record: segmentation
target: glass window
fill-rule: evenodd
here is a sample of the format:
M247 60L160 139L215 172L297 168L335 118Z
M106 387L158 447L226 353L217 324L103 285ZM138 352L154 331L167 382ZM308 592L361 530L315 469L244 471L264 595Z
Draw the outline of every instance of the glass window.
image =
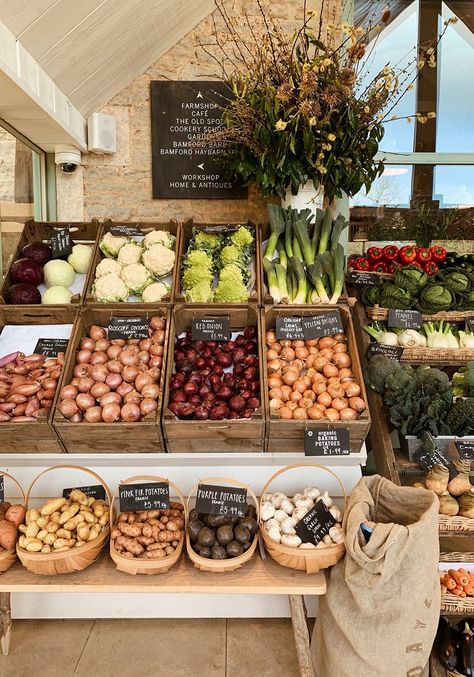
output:
M412 166L408 165L404 166L400 165L386 165L383 173L372 185L371 189L368 194L364 192L360 193L352 199L351 206L367 206L378 207L382 206L395 207L408 207L410 202L412 175Z
M439 166L435 167L434 180L433 199L438 200L440 208L465 207L474 207L474 165L469 166Z

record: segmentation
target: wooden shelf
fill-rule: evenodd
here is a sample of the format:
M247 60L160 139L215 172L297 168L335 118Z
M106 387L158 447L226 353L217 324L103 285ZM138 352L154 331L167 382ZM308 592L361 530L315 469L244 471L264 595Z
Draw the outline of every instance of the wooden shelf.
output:
M326 591L326 582L324 573L310 574L282 567L269 558L263 560L258 554L247 564L234 572L215 574L202 572L194 568L191 562L185 556L166 574L132 576L118 571L108 554L104 552L99 560L83 571L72 574L52 576L40 576L30 573L18 562L8 571L0 575L0 592L133 592L227 594L304 595L323 595Z

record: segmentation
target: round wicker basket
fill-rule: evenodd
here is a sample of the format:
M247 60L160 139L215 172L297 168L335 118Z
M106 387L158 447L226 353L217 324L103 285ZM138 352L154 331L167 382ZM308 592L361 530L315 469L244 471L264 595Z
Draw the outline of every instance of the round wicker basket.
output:
M184 534L173 554L160 559L152 560L148 560L137 558L125 557L115 549L113 542L110 539L110 556L115 563L118 570L132 575L143 574L150 575L168 572L171 568L180 558L183 548L185 539ZM128 484L137 481L147 481L166 482L173 489L175 494L180 500L184 508L185 528L186 530L187 516L187 505L181 492L177 486L168 479L159 476L137 475L121 481L121 484ZM112 506L117 496L118 488L112 499Z
M241 567L253 557L258 543L258 532L255 536L249 549L240 556L223 560L215 560L202 557L195 552L192 546L188 531L186 529L186 541L187 555L197 569L208 572L219 573L231 572ZM197 488L202 483L215 482L247 489L248 495L255 504L257 515L257 523L259 520L259 503L257 498L252 489L247 485L237 480L219 477L211 477L200 480L191 490L187 502L187 509L189 515L189 503Z
M17 543L17 554L24 567L35 574L44 575L66 574L84 570L98 558L105 543L109 538L110 529L108 525L97 538L80 547L71 548L67 551L54 553L28 552ZM110 491L104 480L93 471L82 466L68 465L57 465L43 471L33 480L27 492L25 500L27 509L30 496L33 487L39 478L51 471L59 469L77 470L90 475L104 487L108 504L112 507Z
M313 549L295 548L289 547L275 541L269 537L261 520L260 522L260 534L269 555L282 566L293 569L304 571L309 574L318 572L334 565L345 555L345 544L336 544L322 548ZM271 476L262 491L262 498L267 492L273 481L279 476L294 469L309 468L322 470L332 475L337 481L344 497L344 509L347 504L347 494L341 481L337 475L328 468L315 464L292 464L281 469Z
M17 560L17 556L15 548L11 549L5 550L0 553L0 573L7 571L15 562ZM0 471L0 475L9 478L19 489L21 493L23 506L25 504L25 497L24 490L16 479L5 471Z

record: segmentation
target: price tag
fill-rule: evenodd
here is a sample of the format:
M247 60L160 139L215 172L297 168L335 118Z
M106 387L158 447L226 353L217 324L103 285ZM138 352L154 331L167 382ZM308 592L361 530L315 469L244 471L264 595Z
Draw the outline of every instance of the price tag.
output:
M468 440L464 441L455 441L455 447L458 452L461 459L470 460L474 460L474 440Z
M149 482L151 483L129 484L123 484L119 485L119 503L121 512L135 512L139 511L160 509L161 510L168 509L170 504L169 487L169 483Z
M377 286L381 286L381 276L376 273L374 273L363 271L351 271L346 274L346 284L351 285Z
M320 338L326 336L331 336L337 333L343 333L344 330L340 313L337 309L323 314L302 318L302 326L305 340Z
M4 476L2 475L0 475L0 503L4 502L4 497L5 499L4 492Z
M76 487L63 489L62 496L68 500L70 495L73 490L78 489L88 496L94 498L98 500L105 500L106 496L105 489L102 485L89 485L91 486Z
M58 231L53 234L50 240L50 245L52 252L52 257L53 259L65 257L71 254L73 246L73 242L70 234L69 227Z
M330 528L336 524L336 521L322 500L317 502L295 526L295 531L304 543L312 543L315 545L322 541L323 537L329 533Z
M144 233L136 226L114 225L109 228L108 230L112 235L122 237L143 237Z
M68 339L60 339L40 338L37 343L33 352L37 354L41 354L50 357L55 357L61 352L65 352L67 348L68 344Z
M381 354L389 358L400 362L402 356L405 348L398 346L393 346L382 344L375 342L371 342L367 350L367 359L369 359L375 355Z
M413 310L409 310L389 309L388 314L388 319L387 323L388 327L394 327L399 328L419 330L422 324L422 315L419 311Z
M467 324L469 331L474 332L474 316L473 316L466 318Z
M451 479L457 476L459 472L451 461L446 457L442 451L437 448L435 451L427 452L422 449L414 454L414 460L426 471L428 471L439 465L446 467L449 471L449 478Z
M229 341L231 337L230 322L229 318L201 318L203 319L192 320L192 341L198 340L225 341Z
M277 340L303 340L304 336L302 326L302 317L276 317L275 330Z
M244 517L247 505L247 489L238 487L226 487L214 485L200 484L197 491L195 508L198 513L227 516L225 515Z
M350 455L350 444L349 446L350 437L348 428L320 429L309 428L305 430L305 456L329 456Z
M137 339L148 338L149 323L148 319L139 317L130 317L126 318L118 317L112 317L107 328L107 335L109 340L116 339Z

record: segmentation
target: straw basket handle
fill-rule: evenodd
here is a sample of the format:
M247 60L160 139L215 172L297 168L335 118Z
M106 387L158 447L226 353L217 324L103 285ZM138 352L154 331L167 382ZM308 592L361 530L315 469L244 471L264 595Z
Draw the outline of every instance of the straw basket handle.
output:
M324 471L328 473L334 477L337 481L342 491L344 499L344 509L348 508L347 507L347 494L345 490L344 486L338 475L328 468L324 466L317 464L307 464L299 463L286 466L282 468L273 474L269 479L265 485L262 491L262 497L267 493L268 489L271 484L277 477L286 472L293 469L300 468L316 468Z
M188 516L188 504L185 500L180 490L176 484L167 478L159 476L149 475L138 475L136 476L130 477L120 482L119 486L122 484L129 484L135 481L143 481L164 482L168 484L174 491L179 499L180 499L184 509L186 520ZM118 486L112 497L111 506L118 496L119 487Z
M105 482L98 474L91 470L82 466L74 465L56 465L47 468L43 471L34 479L30 485L26 494L25 501L25 505L27 506L31 492L33 487L40 477L44 475L53 470L61 469L72 470L78 470L90 475L95 479L104 487L108 501L110 507L111 505L112 497L109 488Z
M201 483L214 482L224 482L231 485L242 488L245 488L250 496L253 500L255 504L256 508L257 522L259 521L259 502L255 494L250 486L242 482L230 478L220 477L207 477L199 480L191 489L186 502L186 507L189 513L189 503L192 496L197 489Z
M22 487L18 481L18 480L8 473L6 471L0 470L0 476L3 476L9 478L19 489L21 493L23 504L23 505L27 505L25 503L26 500L25 493Z

